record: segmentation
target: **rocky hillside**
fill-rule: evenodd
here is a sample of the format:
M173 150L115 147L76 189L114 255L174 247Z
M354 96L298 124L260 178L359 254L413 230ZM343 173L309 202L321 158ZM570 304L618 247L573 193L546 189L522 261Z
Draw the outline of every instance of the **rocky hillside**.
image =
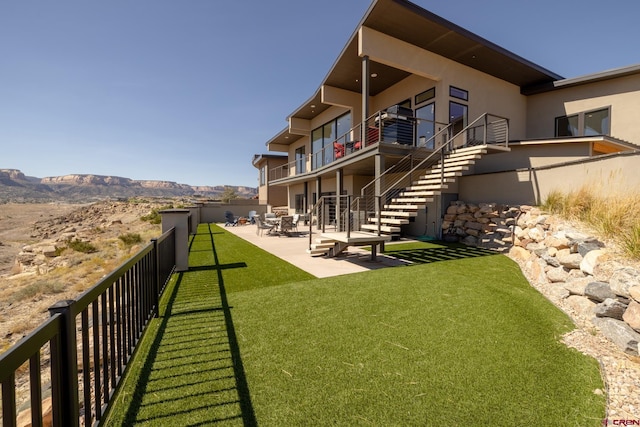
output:
M99 200L138 197L193 197L197 196L214 199L220 198L226 188L232 188L240 198L253 198L257 193L256 188L224 185L214 186L192 186L169 181L141 180L134 180L122 177L85 174L76 174L52 177L39 178L26 176L20 170L12 169L0 169L0 202L49 202L54 201L87 202Z

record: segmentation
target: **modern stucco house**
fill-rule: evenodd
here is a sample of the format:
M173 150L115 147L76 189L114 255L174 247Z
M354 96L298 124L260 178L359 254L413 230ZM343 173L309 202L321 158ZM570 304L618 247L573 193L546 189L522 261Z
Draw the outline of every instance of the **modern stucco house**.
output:
M567 80L406 0L374 0L316 92L288 116L288 126L266 143L270 153L286 153L288 161L265 171L266 155L254 157L254 164L262 171L261 186L286 190L286 203L291 213L305 213L321 199L320 209L311 213L340 228L363 229L391 234L438 235L443 212L450 201L539 204L551 190L575 190L587 184L608 193L640 187L640 114L640 64ZM279 201L260 198L263 202L276 206Z

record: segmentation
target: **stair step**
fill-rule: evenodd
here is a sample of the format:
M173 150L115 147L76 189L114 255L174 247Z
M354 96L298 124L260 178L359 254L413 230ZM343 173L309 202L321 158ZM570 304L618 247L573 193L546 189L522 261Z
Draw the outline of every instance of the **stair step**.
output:
M311 244L311 249L326 249L330 248L334 246L334 243L319 243L321 244L316 243L315 244Z
M311 255L325 255L328 251L330 249L326 248L324 249L307 249L306 252L307 253Z
M456 166L448 167L450 166L445 166L445 175L447 172L464 171L468 171L470 168L467 166ZM431 169L430 170L431 173L440 173L441 168L438 164Z
M403 217L405 218L414 217L418 216L416 211L406 211L394 210L392 211L383 211L381 212L381 216L392 217Z
M459 148L455 149L449 153L449 157L454 157L460 155L464 155L473 153L474 154L486 154L487 150L485 146L479 145L481 146L470 146L472 147Z
M445 169L447 169L459 166L466 166L475 164L475 160L457 160L453 161L453 160L449 161L445 160ZM441 163L439 163L434 166L439 168L441 165Z
M441 182L445 185L449 183L455 183L456 179L452 178L448 178L442 179L439 177L434 177L424 178L424 176L423 176L413 183L413 185L440 185Z
M434 179L440 179L441 176L440 171L436 172L432 170L425 175L424 175L419 178L420 182L423 180ZM455 172L451 172L447 171L443 174L444 178L458 177L463 175L463 173L459 171Z
M400 227L388 226L381 225L380 227L380 231L387 233L398 233L402 230L401 229ZM362 229L377 231L378 229L378 225L376 224L366 224L361 226Z
M480 159L482 158L482 154L469 153L461 153L456 155L450 156L445 156L445 163L449 161L460 161L471 160L471 161Z
M379 221L383 224L399 225L408 224L411 222L407 219L397 218L389 218L381 217ZM377 224L378 222L378 218L369 218L369 223Z
M439 195L442 193L439 191L423 191L417 190L419 191L404 191L400 193L401 198L402 197L429 197L437 195Z
M396 198L393 198L392 201L394 203L403 203L416 204L420 204L424 205L425 204L433 201L435 199L431 198L427 198L415 197L411 198L407 197L400 197Z
M424 206L412 204L391 204L389 205L384 205L384 209L392 209L398 211L417 211L417 210L422 208Z
M407 187L407 190L412 191L425 191L434 190L436 191L446 189L448 188L448 185L444 184L425 184L423 185L413 185L409 187Z

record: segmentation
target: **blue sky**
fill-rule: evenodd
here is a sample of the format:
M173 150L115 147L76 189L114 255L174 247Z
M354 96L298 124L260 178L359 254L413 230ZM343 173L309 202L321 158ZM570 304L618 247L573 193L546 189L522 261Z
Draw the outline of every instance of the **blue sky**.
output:
M257 170L250 164L253 154L266 152L265 142L286 126L285 118L314 93L369 6L370 0L254 0L234 1L212 0L119 0L100 1L70 0L22 0L0 2L0 168L18 168L28 175L40 177L80 173L121 176L136 179L165 180L194 185L257 185ZM416 0L417 4L537 64L568 78L640 63L640 24L640 4L637 0L599 1L568 1L460 0L456 1Z

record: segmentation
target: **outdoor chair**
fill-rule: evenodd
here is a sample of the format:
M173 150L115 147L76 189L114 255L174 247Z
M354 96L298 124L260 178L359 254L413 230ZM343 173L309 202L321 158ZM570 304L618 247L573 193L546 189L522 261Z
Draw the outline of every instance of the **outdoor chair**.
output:
M298 230L298 223L300 219L300 214L294 214L293 216L292 225L292 229L297 232Z
M275 226L275 224L269 224L263 223L259 216L255 216L256 230L256 234L260 236L261 236L264 231L264 230L268 230L269 235Z
M293 216L284 216L280 218L280 222L279 231L288 235L292 231L293 227Z
M253 218L257 215L257 211L253 210L251 212L250 210L248 216L250 224L255 224L255 219Z
M230 211L225 211L225 217L226 221L225 223L225 227L230 226L236 226L238 222L238 218L234 216L234 214Z

